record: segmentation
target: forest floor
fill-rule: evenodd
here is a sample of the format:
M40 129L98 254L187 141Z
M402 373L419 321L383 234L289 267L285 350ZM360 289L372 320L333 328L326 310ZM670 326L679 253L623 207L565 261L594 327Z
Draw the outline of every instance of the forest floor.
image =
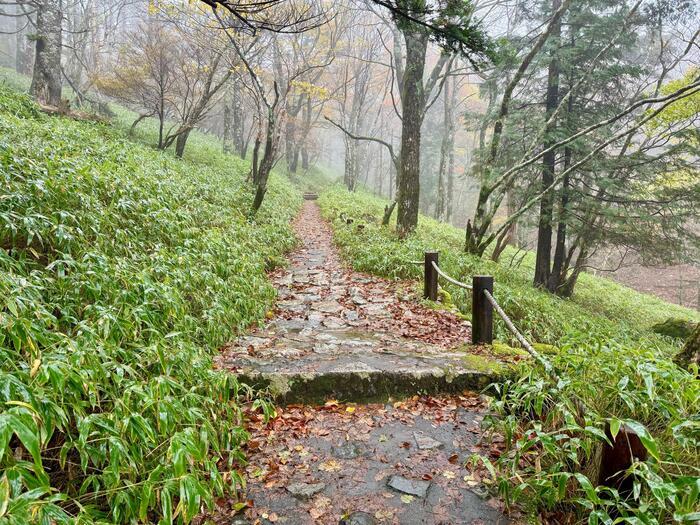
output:
M416 282L392 282L354 272L343 265L332 241L332 230L322 219L316 202L306 201L294 225L302 244L291 254L289 266L272 275L278 290L278 303L269 323L224 348L216 365L234 371L246 381L269 387L286 406L277 408L277 417L266 423L262 415L250 414L245 508L233 501L219 501L213 520L223 523L352 524L389 523L412 524L492 524L509 522L498 499L490 496L479 468L465 467L473 453L494 457L502 452L498 439L482 439L480 424L487 408L483 397L476 393L504 372L508 364L487 354L487 349L464 345L470 338L470 324L450 311L431 308L416 299Z

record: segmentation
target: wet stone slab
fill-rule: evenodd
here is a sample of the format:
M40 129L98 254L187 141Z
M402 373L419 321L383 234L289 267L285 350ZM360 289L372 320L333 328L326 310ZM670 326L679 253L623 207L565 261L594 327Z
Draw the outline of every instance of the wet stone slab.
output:
M265 473L249 481L246 497L254 501L254 506L245 512L252 519L274 513L277 524L325 524L355 523L348 518L360 512L364 523L411 525L504 525L511 522L481 485L475 482L463 464L476 449L479 436L469 430L484 416L478 408L460 411L439 409L415 416L413 407L395 409L393 403L385 407L371 404L369 410L359 409L351 417L342 405L336 413L316 412L311 408L298 408L312 420L307 423L307 432L287 432L287 423L298 429L297 424L280 422L269 434L258 434L253 437L262 443L261 448L251 455L248 471ZM415 432L445 444L442 448L422 450L412 444ZM274 470L268 468L271 453L284 457L284 463ZM293 411L285 421L295 422L297 414Z
M318 328L305 332L299 332L300 340L292 339L288 336L250 352L245 348L229 352L220 359L220 365L239 370L241 381L269 390L281 403L320 402L330 398L355 401L376 401L422 393L438 394L445 393L458 393L465 389L478 390L499 379L506 370L497 365L475 368L472 359L464 352L452 351L386 334L376 334L346 329L340 330L329 327L326 319Z
M431 482L420 480L409 479L402 476L391 476L387 482L387 486L399 492L413 496L424 498L428 495L427 494Z

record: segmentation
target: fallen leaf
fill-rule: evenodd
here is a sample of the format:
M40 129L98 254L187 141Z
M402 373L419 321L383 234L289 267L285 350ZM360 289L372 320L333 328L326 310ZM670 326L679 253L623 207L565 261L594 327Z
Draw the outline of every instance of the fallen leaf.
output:
M341 465L335 459L331 459L318 465L318 469L322 471L329 472L336 472L341 470Z
M403 503L408 504L412 503L414 499L414 496L410 495L402 495L401 498L400 498Z
M387 520L391 520L394 516L394 511L390 510L380 510L375 513L374 516L376 519L382 521Z
M447 470L442 472L443 477L444 477L448 479L455 479L456 475L455 472Z

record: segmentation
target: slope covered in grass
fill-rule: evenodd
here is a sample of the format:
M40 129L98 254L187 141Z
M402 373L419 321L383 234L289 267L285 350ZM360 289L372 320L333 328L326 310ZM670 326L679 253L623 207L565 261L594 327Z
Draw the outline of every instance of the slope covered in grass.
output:
M463 282L475 274L494 275L496 299L530 340L556 346L544 349L559 380L530 361L522 362L514 378L498 386L492 414L486 419L487 427L502 435L508 451L497 458L474 458L473 465L489 467L480 474L488 478L508 504L517 503L531 511L536 521L542 512L567 517L575 522L606 523L620 522L657 524L674 520L688 523L700 518L697 509L700 503L697 481L700 477L700 422L696 416L700 397L700 381L694 372L680 369L670 359L680 343L653 333L650 326L669 317L700 320L698 313L631 290L606 279L582 274L573 299L561 299L532 287L533 256L506 252L498 264L462 253L463 231L421 216L417 231L405 240L398 239L392 227L380 226L385 202L364 193L350 193L338 185L325 190L319 201L325 216L333 223L335 239L346 259L358 270L396 278L421 278L422 270L408 261L422 258L424 249L440 251L440 266ZM616 432L621 428L635 429L650 454L647 462L634 464L636 501L610 488L596 487L596 453L606 440L606 432ZM446 284L451 299L465 314L470 315L471 296L466 292ZM498 319L495 328L500 341L514 342L510 333ZM354 217L352 225L342 218Z
M548 344L560 344L565 336L573 332L588 333L592 338L603 337L620 341L648 341L655 345L673 352L678 345L651 332L652 325L672 317L699 321L700 313L668 303L650 295L640 293L607 279L583 274L571 299L561 299L531 286L535 255L507 249L499 263L462 253L464 231L426 217L421 217L417 231L406 240L400 242L391 228L380 227L381 218L386 202L363 192L350 193L340 186L333 186L322 194L320 204L326 217L334 222L336 241L355 269L394 278L421 277L422 269L407 262L422 258L423 251L433 249L440 251L440 266L457 279L468 280L475 274L494 275L496 298L519 328L537 342ZM447 284L446 288L463 313L470 315L471 301L469 294ZM359 220L367 226L361 231L339 219L341 213ZM500 321L497 325L497 336L506 341L511 337Z
M262 320L275 294L264 273L295 243L290 223L302 199L286 180L273 176L263 207L253 222L246 215L252 196L244 180L248 167L242 162L224 154L203 135L195 134L184 162L126 137L122 128L42 115L26 96L0 85L0 351L0 523L64 523L78 515L84 523L188 520L217 494L239 481L235 468L245 434L240 425L239 401L250 393L229 375L212 371L212 353L244 327Z

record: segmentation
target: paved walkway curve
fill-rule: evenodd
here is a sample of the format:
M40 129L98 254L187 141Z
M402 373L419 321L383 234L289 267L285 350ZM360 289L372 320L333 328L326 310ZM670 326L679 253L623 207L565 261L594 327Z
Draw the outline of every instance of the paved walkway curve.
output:
M464 390L484 386L492 377L465 364L465 350L457 347L469 338L469 325L451 313L420 306L411 295L412 283L393 283L346 270L333 244L330 227L322 220L317 204L306 201L294 227L303 243L290 257L290 266L272 275L279 293L274 320L224 349L216 365L236 372L243 380L269 386L282 402L276 418L266 424L260 416L252 415L246 472L248 507L235 515L233 501L219 502L214 521L229 524L276 523L293 525L312 524L508 524L498 500L489 496L477 471L469 471L464 466L471 453L491 454L494 444L481 443L480 424L485 407L478 394Z

